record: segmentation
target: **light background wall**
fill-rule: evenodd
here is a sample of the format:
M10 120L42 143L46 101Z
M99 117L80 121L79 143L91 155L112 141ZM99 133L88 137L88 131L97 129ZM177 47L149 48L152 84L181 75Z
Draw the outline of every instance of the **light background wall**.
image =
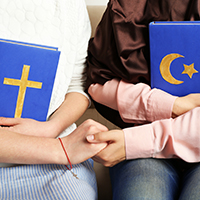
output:
M108 2L108 0L85 0L86 4L89 5L106 5Z

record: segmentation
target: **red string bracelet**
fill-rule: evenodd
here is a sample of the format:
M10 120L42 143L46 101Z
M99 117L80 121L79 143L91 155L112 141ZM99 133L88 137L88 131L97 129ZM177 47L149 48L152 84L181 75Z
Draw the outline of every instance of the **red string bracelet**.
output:
M72 169L72 165L67 153L64 146L62 141L61 138L58 138L64 151L68 161L70 165L70 167L69 169L67 165L65 165L68 170L71 170Z
M79 179L77 175L78 174L76 174L73 172L72 171L72 165L67 153L64 146L62 141L61 138L58 138L64 151L68 161L70 165L70 167L69 169L67 165L64 166L73 174L72 175L77 179Z

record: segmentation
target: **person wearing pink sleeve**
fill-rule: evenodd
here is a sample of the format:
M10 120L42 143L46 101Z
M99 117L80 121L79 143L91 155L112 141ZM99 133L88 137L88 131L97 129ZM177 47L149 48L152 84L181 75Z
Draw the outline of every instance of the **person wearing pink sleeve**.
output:
M92 98L96 101L115 110L118 110L123 121L130 123L137 123L138 126L123 129L125 141L126 159L147 158L151 157L158 158L171 158L178 157L188 162L196 162L200 161L200 154L199 156L200 147L199 143L200 139L198 124L200 109L200 94L193 94L183 97L176 97L158 89L151 89L148 85L141 83L135 85L114 79L113 80L106 82L103 86L99 84L94 84L89 87L88 91ZM178 118L172 119L173 116L179 116Z
M93 84L89 87L88 91L91 96L93 100L115 110L118 110L123 121L131 123L141 123L139 124L150 122L161 119L169 118L171 117L172 107L174 102L177 97L171 95L158 89L152 89L146 84L142 83L134 84L130 84L123 81L120 81L116 79L112 79L111 81L107 81L103 86L99 84Z
M133 160L132 163L140 164L140 157L141 158L158 158L166 164L164 166L162 162L162 168L158 167L157 171L159 174L163 170L168 171L168 174L177 174L173 171L169 171L168 166L165 170L165 166L172 165L186 165L187 168L195 164L187 164L186 162L194 163L200 161L200 137L199 132L200 128L198 123L200 116L200 94L193 94L183 97L176 97L158 89L151 89L148 85L140 83L135 85L114 79L106 82L103 86L99 84L93 84L89 87L88 91L92 98L96 101L115 110L118 110L123 121L130 123L137 123L138 126L126 128L122 130L112 130L108 132L100 133L94 135L87 138L89 142L102 142L109 141L110 147L104 150L93 159L111 168L111 177L115 177L117 172L122 171L124 172L118 174L123 180L126 173L130 170L127 164L122 160ZM141 163L152 164L155 162L157 167L159 164L159 160L143 159ZM133 182L126 187L133 189ZM165 158L174 158L173 160L162 160ZM140 184L144 184L142 178ZM175 158L180 158L183 160L175 159ZM127 199L131 198L130 195ZM181 169L185 169L183 166Z
M198 131L199 131L199 107L199 94L193 94L183 97L174 97L159 90L150 88L150 61L148 25L153 21L191 21L200 20L200 0L139 0L109 0L104 14L96 30L95 36L90 40L89 44L87 62L87 80L86 87L92 98L96 109L101 115L122 129L109 131L87 136L87 141L91 143L108 142L107 147L97 154L93 159L109 167L112 186L113 198L115 200L149 199L154 200L184 200L195 200L200 198L200 163L199 148L200 144Z

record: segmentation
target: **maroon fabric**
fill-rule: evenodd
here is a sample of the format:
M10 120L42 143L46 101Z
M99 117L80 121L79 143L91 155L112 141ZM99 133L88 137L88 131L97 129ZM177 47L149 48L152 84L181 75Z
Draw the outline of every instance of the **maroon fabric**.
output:
M128 82L135 83L141 82L149 84L150 83L149 68L150 59L148 29L148 24L153 21L190 21L199 20L200 2L199 0L110 0L101 21L96 30L95 36L91 39L89 43L87 63L87 74L88 78L86 88L92 83L98 83L103 84L108 80L115 78L123 79ZM107 118L108 113L106 111L105 117Z

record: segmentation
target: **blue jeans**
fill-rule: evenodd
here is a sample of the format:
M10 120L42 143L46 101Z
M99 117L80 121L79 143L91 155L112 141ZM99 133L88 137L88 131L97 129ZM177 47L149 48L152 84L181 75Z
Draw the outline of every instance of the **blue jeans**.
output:
M113 199L116 200L141 200L145 199L154 200L178 200L176 199L185 200L196 200L200 199L200 163L196 163L190 164L178 159L140 159L125 161L111 168L110 169L111 183L112 181Z

